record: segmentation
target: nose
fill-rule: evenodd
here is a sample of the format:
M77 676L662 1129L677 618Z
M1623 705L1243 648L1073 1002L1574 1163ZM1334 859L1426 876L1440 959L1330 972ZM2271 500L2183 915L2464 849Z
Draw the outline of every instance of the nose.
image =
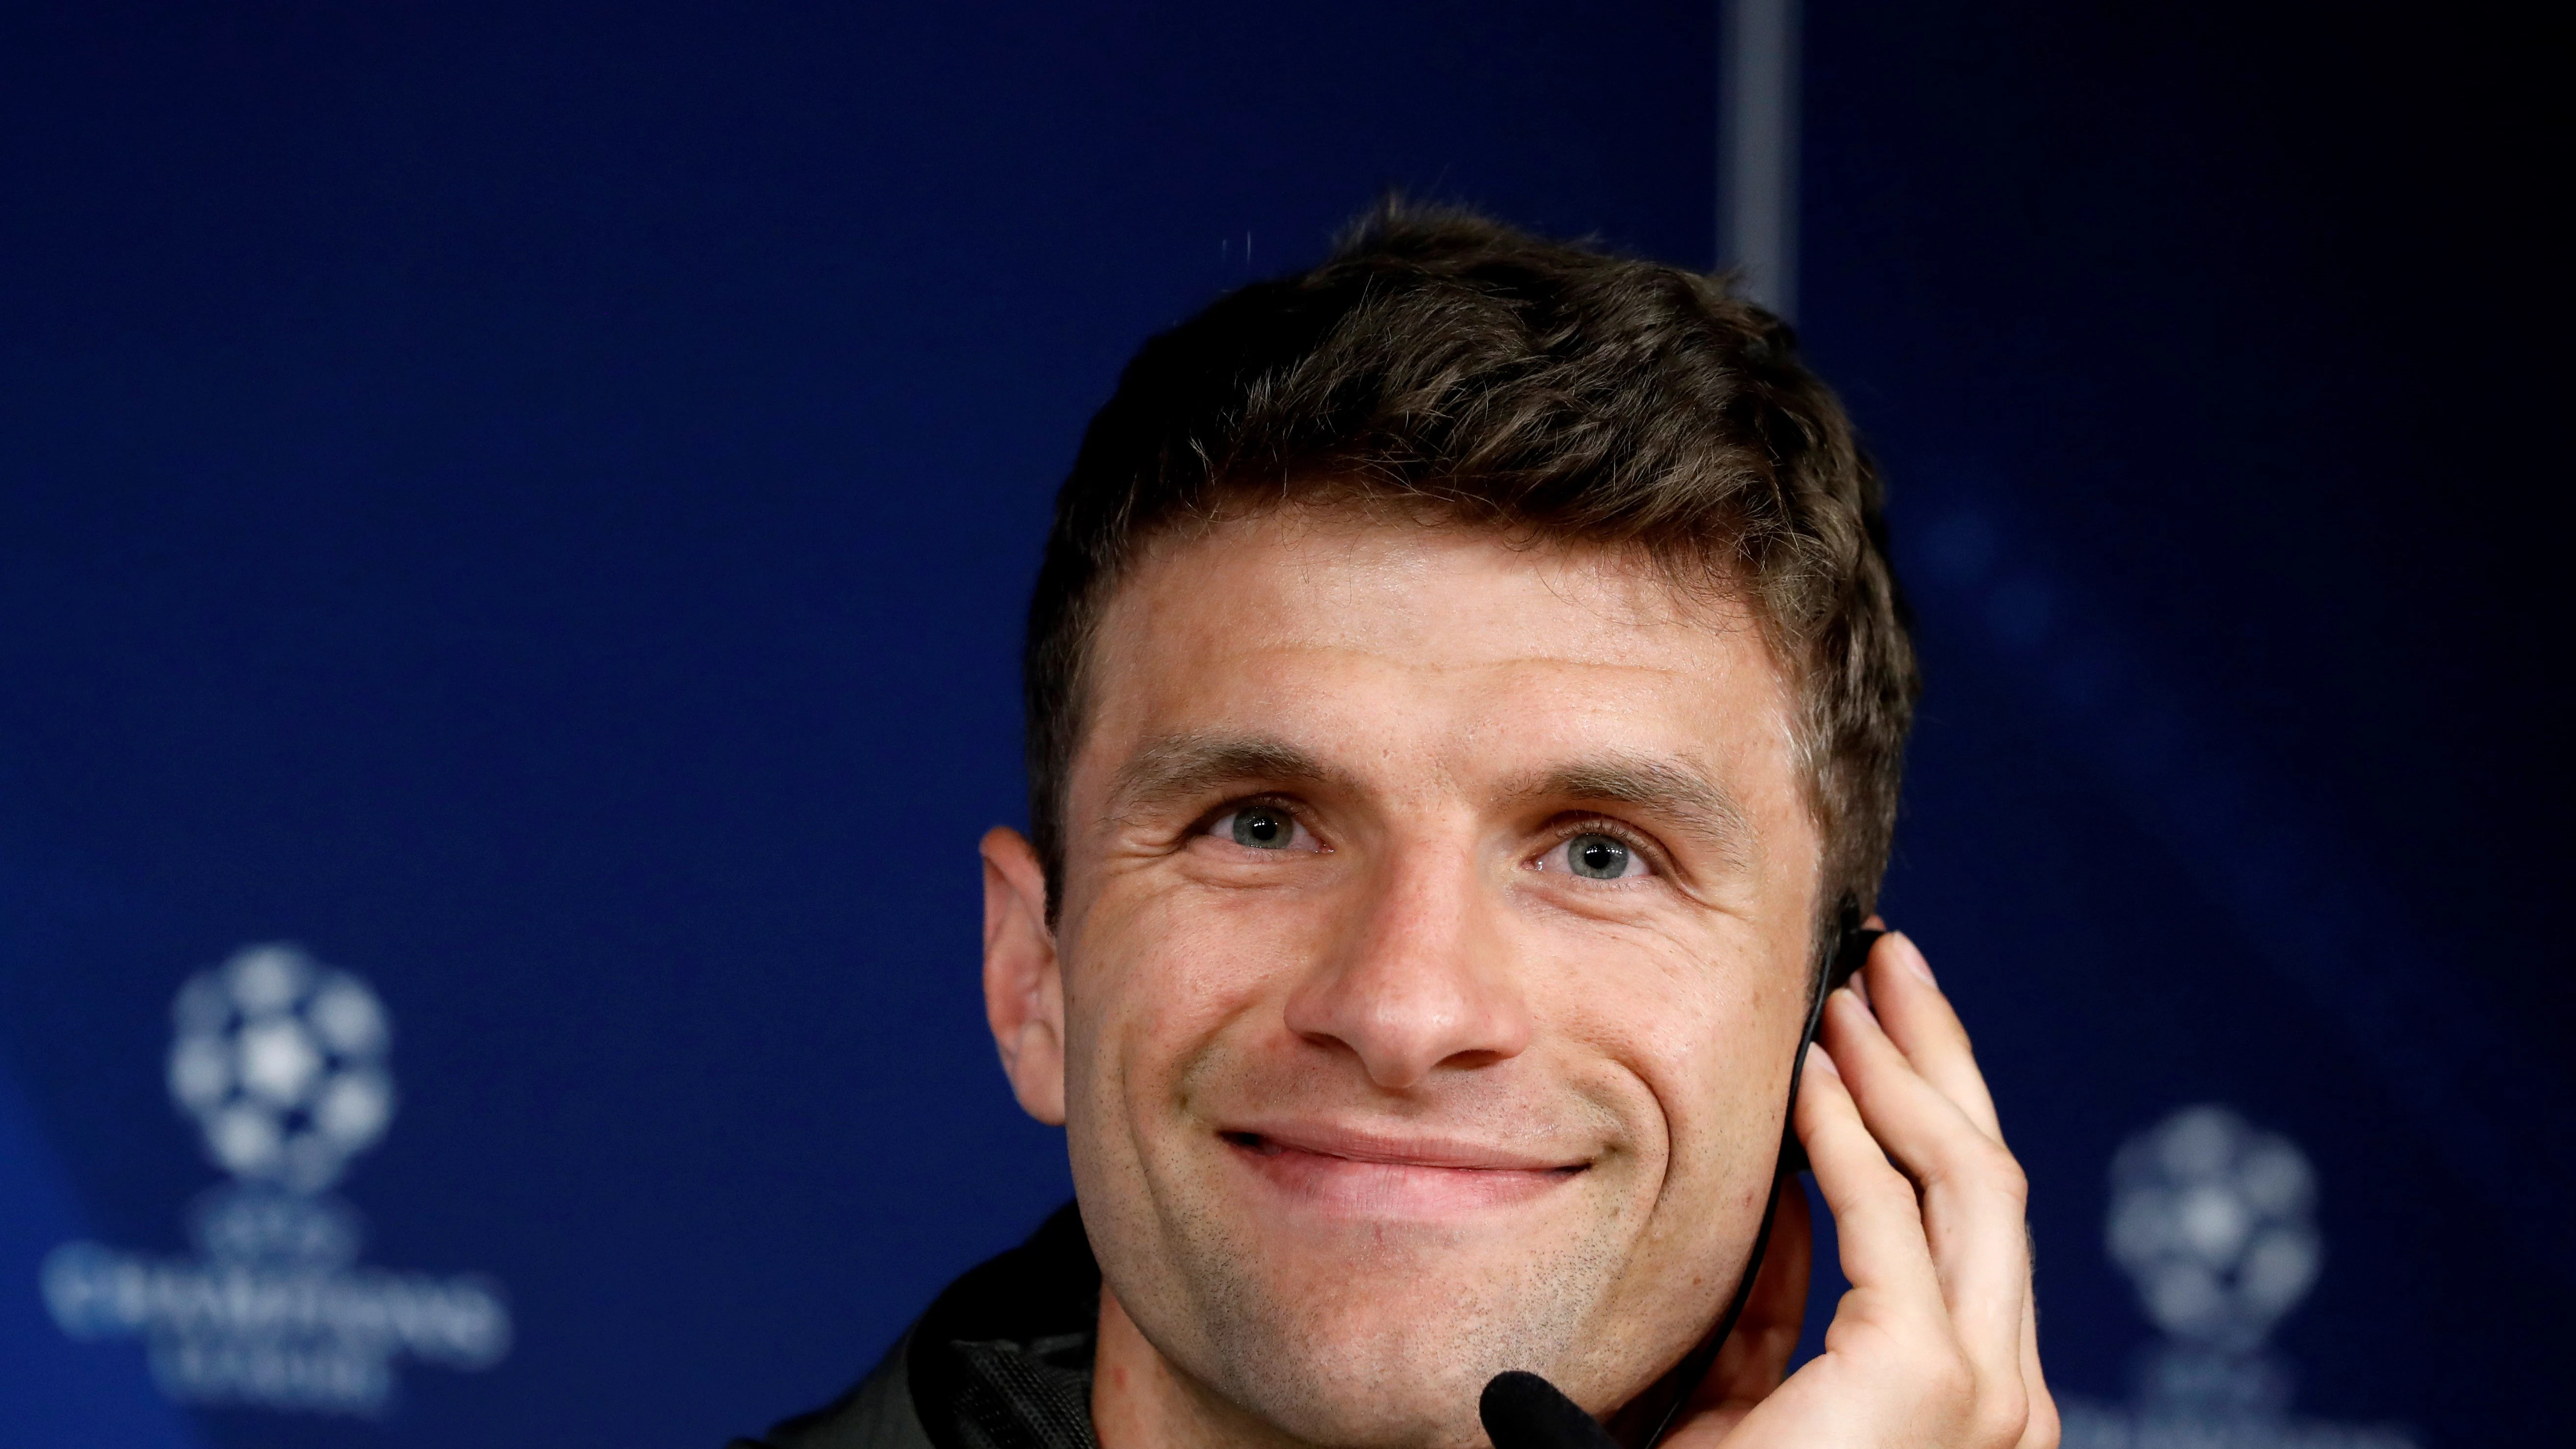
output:
M1418 1086L1440 1068L1469 1069L1508 1060L1529 1046L1533 1029L1498 917L1502 905L1463 852L1407 851L1373 882L1368 900L1354 911L1331 948L1298 983L1286 1004L1286 1025L1307 1041L1352 1053L1377 1087L1398 1091Z

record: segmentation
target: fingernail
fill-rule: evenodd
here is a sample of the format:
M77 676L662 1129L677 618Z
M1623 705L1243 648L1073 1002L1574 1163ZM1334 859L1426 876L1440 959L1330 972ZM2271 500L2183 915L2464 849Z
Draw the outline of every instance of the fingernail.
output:
M1807 1061L1810 1069L1818 1070L1839 1080L1839 1069L1820 1043L1810 1043L1807 1052Z
M1909 937L1900 932L1893 935L1900 958L1921 981L1937 988L1937 982L1925 956Z
M1842 994L1848 996L1872 1022L1876 1020L1875 1007L1868 997L1859 977L1855 976L1842 990Z
M1844 985L1864 1007L1871 1006L1866 980L1866 972L1855 972Z

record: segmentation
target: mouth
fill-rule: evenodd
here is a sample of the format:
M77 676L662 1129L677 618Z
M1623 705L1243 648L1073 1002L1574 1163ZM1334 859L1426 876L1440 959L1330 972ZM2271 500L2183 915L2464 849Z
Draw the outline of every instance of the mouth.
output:
M1217 1134L1232 1155L1272 1191L1303 1207L1337 1216L1441 1218L1527 1203L1551 1194L1591 1168L1589 1159L1556 1159L1466 1140L1390 1135L1318 1124L1299 1123L1224 1128Z

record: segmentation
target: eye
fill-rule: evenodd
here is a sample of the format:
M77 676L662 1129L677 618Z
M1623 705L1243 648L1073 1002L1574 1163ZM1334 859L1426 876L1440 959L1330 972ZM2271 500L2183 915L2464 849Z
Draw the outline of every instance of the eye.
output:
M1624 840L1606 833L1590 832L1572 836L1548 852L1540 864L1542 869L1559 869L1582 878L1608 881L1644 876L1650 872L1644 858Z
M1311 834L1300 827L1294 815L1283 806L1255 803L1238 806L1223 813L1210 822L1206 833L1252 850L1278 852L1294 849L1313 850L1318 847Z

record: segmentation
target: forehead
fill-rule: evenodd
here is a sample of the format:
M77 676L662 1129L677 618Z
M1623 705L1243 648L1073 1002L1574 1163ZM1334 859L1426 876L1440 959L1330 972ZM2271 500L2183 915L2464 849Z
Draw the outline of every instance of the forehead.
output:
M1688 595L1640 552L1517 543L1493 531L1330 510L1284 509L1156 541L1104 608L1088 673L1084 760L1181 729L1230 728L1299 736L1304 747L1385 756L1434 741L1494 761L1548 744L1646 748L1706 758L1789 757L1789 701L1780 672L1749 609L1737 600Z

